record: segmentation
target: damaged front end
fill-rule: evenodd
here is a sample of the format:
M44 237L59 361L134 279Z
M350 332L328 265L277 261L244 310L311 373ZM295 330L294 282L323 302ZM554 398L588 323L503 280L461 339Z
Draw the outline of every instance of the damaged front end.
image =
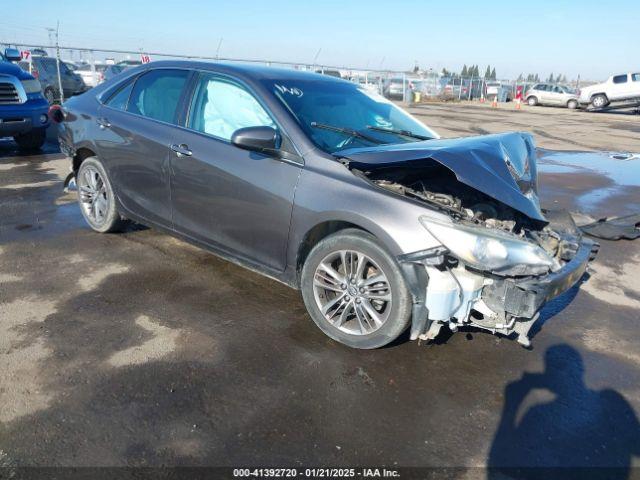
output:
M522 345L530 345L529 332L543 305L578 282L597 250L597 244L583 237L568 213L542 211L537 196L535 150L530 135L513 133L458 140L438 140L416 143L404 148L384 147L356 152L345 152L349 169L375 186L418 202L447 216L426 214L418 218L424 229L441 244L426 250L404 254L398 257L414 299L411 339L433 340L445 324L453 331L464 326L472 326L504 335L515 334Z
M411 282L418 300L414 305L414 316L411 334L412 339L433 340L445 324L454 332L460 327L471 326L508 336L516 333L518 342L525 346L530 346L529 332L544 304L570 288L579 281L597 250L597 244L581 236L569 215L559 212L541 232L528 232L532 236L514 237L486 231L486 227L473 227L453 222L445 226L426 218L422 222L426 229L443 243L442 247L400 256L399 260L407 278L422 277L419 282ZM539 238L547 235L558 241L552 243L540 241Z

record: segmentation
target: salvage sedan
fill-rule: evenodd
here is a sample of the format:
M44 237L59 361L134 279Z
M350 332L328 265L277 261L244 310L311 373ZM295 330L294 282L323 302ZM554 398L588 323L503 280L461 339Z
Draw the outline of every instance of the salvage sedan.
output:
M128 220L153 226L300 290L311 319L331 338L355 348L377 348L389 343L409 328L411 339L433 339L444 325L453 331L469 325L516 338L528 346L530 329L544 303L571 287L580 279L595 251L595 243L583 238L568 215L541 211L536 188L536 151L530 134L512 133L446 140L381 96L346 81L317 74L255 66L168 61L139 66L67 102L54 116L60 124L60 146L72 161L68 184L75 181L80 209L90 227L100 233L120 230Z

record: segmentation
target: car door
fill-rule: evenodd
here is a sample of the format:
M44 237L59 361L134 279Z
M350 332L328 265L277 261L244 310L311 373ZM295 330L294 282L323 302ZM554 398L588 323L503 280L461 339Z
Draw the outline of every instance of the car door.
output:
M616 75L612 77L612 82L609 97L610 100L614 100L626 98L628 96L629 88L628 74L622 74L620 75Z
M177 69L153 69L127 82L107 100L99 110L97 120L102 134L97 142L99 153L106 166L119 200L125 209L144 220L171 228L171 211L168 164L170 139L175 134L178 106L190 71Z
M565 103L565 94L564 90L560 87L556 85L552 87L552 91L550 93L550 102L554 105L560 105Z
M636 98L640 98L640 73L631 73L630 91L631 97Z
M285 161L266 155L241 149L231 144L231 135L239 128L254 126L272 126L281 131L263 105L248 89L236 80L202 72L195 83L185 127L173 139L177 151L171 154L171 192L174 228L191 237L234 255L279 271L284 270L287 244L294 193L302 165L292 161Z
M553 100L551 90L552 90L552 86L547 84L541 84L540 87L540 103L542 103L546 105L552 104Z

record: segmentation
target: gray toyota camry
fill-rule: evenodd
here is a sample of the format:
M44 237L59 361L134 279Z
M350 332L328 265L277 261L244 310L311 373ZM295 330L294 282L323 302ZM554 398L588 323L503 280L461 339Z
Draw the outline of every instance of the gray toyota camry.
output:
M434 339L444 325L453 331L470 326L516 338L522 345L529 345L529 331L544 303L571 287L581 278L597 246L582 236L568 214L541 210L537 194L536 151L530 134L510 133L446 140L386 99L347 81L312 73L245 65L168 61L156 62L128 70L88 92L69 100L53 115L60 124L60 144L72 164L67 184L75 183L80 209L90 228L101 233L119 231L129 220L157 228L300 290L311 319L331 338L355 348L375 348L390 343L409 328L411 339Z

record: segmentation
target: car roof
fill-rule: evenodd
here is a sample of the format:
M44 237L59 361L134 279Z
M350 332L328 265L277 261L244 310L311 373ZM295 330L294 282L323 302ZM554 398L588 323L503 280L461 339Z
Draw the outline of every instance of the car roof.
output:
M167 61L158 61L147 64L149 68L185 68L203 70L214 72L225 73L239 77L255 80L321 80L329 82L351 83L342 79L309 71L304 71L285 68L243 63L217 62L191 61L185 61L169 60Z

